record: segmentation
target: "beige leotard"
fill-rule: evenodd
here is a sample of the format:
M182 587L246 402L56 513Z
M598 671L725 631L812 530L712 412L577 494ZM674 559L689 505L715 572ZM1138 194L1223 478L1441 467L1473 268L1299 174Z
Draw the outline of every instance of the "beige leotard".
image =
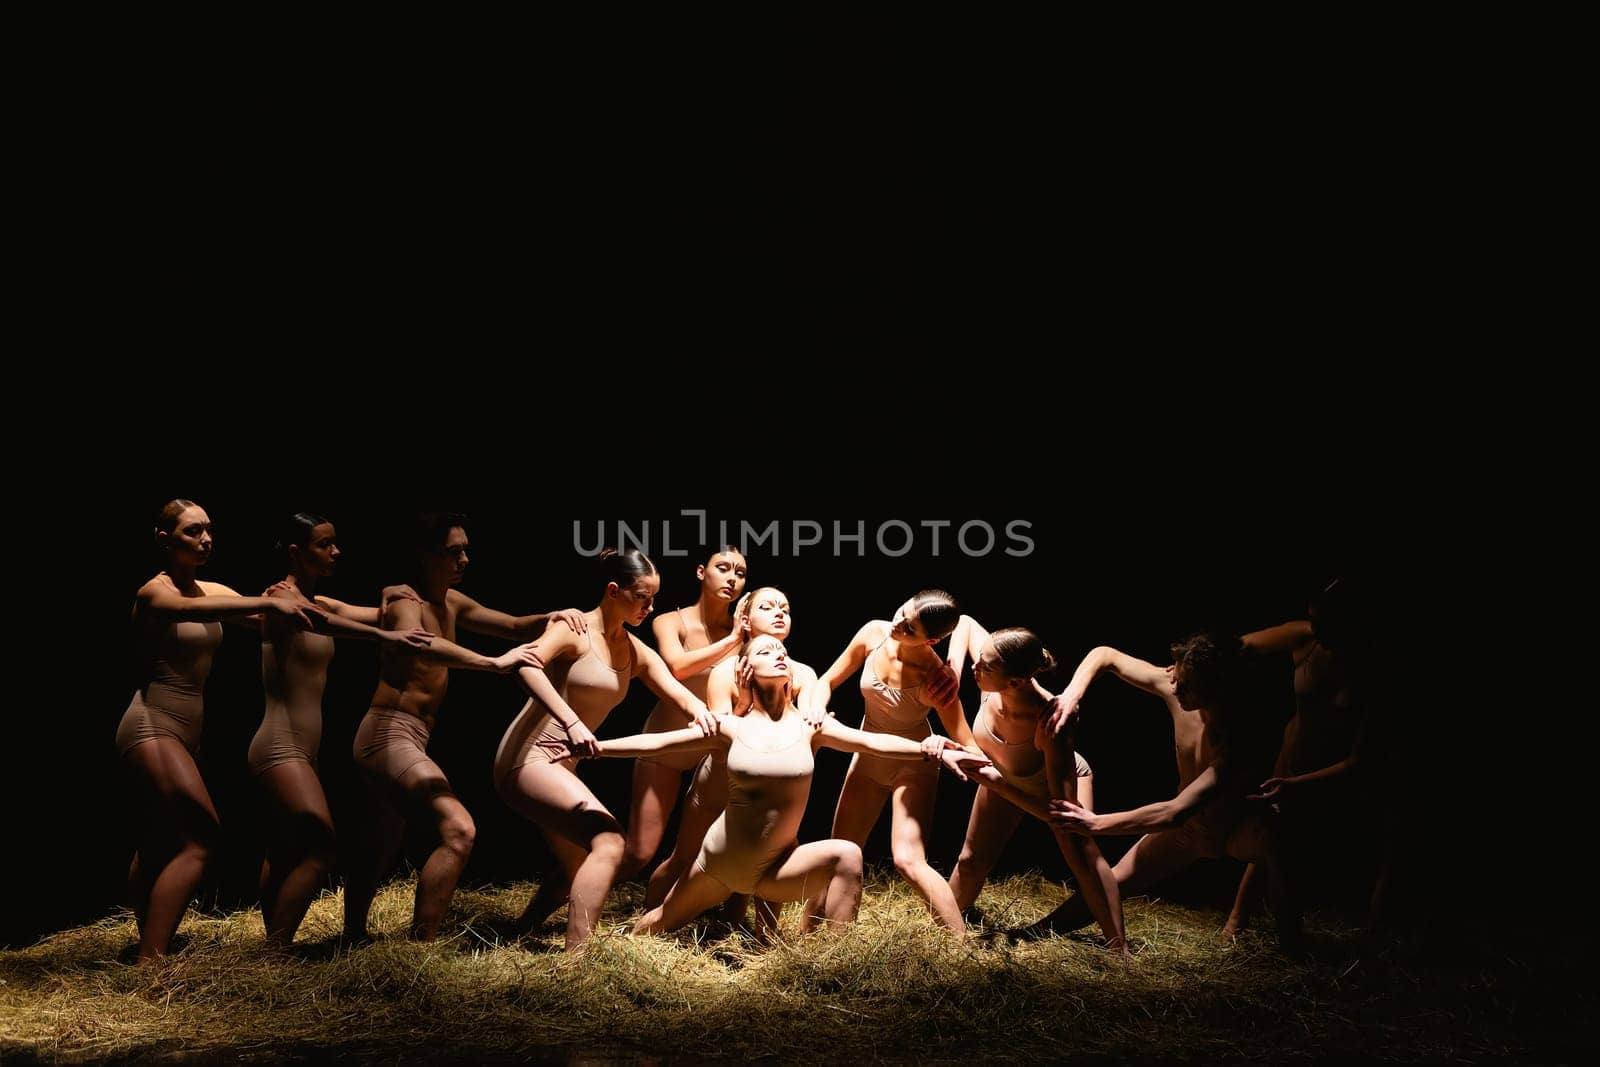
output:
M789 739L768 747L755 747L744 740L743 722L730 742L727 754L728 800L724 810L707 832L694 866L739 893L752 893L765 875L779 864L795 846L798 830L804 815L814 767L813 739L818 735L795 714L790 714L781 725L790 728Z
M588 651L575 659L559 661L546 669L551 683L590 731L597 731L608 715L626 696L635 665L631 636L629 663L623 668L610 668L595 655L590 631ZM494 774L496 782L502 783L524 765L531 763L561 763L570 770L576 766L576 759L568 756L568 734L554 715L536 699L530 697L502 738L495 757Z
M148 680L134 695L118 726L116 741L119 753L124 755L139 744L160 738L176 739L193 755L199 752L203 717L203 689L218 645L222 639L222 623L182 621L161 626L154 637Z

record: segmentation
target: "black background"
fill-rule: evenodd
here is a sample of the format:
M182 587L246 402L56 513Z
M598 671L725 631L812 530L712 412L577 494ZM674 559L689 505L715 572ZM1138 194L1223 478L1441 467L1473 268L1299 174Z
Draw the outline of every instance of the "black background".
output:
M1212 67L1179 93L1116 67L1143 47L1126 39L1015 53L975 39L954 49L853 30L811 40L663 53L639 41L546 42L530 75L527 56L448 64L367 48L270 66L128 60L61 93L71 120L50 126L61 152L34 161L56 184L38 276L62 303L48 360L60 381L14 395L32 429L14 449L15 543L24 603L17 764L10 945L105 912L118 898L130 848L112 736L132 688L128 618L133 591L156 570L149 517L168 496L197 499L218 523L218 551L204 576L252 593L278 576L269 533L285 513L310 508L335 520L348 555L326 592L362 602L403 573L390 531L414 507L457 507L475 518L467 593L510 611L592 606L598 594L572 547L572 522L672 522L674 544L690 541L683 506L733 521L1029 520L1036 551L1015 559L932 556L925 532L906 559L835 557L824 547L752 557L752 581L783 586L797 610L793 652L822 670L859 625L926 584L947 587L986 625L1032 625L1068 663L1099 642L1160 661L1169 640L1205 623L1246 630L1298 616L1308 593L1336 572L1362 574L1382 606L1385 685L1425 678L1426 699L1391 696L1406 718L1411 790L1436 806L1397 811L1438 885L1475 868L1487 817L1454 809L1465 744L1433 721L1475 722L1501 614L1454 615L1432 593L1441 562L1478 595L1494 555L1471 546L1485 513L1507 505L1476 428L1455 424L1464 368L1439 355L1441 336L1493 321L1461 277L1483 248L1442 161L1470 151L1466 110L1430 112L1426 139L1383 83L1300 79L1287 55L1267 83ZM442 712L434 750L480 825L469 881L532 876L541 846L486 788L494 742L521 702L508 680L459 673ZM247 900L260 844L242 758L260 713L258 650L247 634L230 632L209 689L204 762L229 841L210 899ZM1107 680L1092 692L1083 740L1105 809L1156 799L1172 786L1169 729L1158 703ZM324 770L336 801L346 784L348 740L371 692L371 651L342 644L325 701ZM944 783L932 859L947 869L965 826L967 790ZM824 832L845 759L823 756L803 836ZM693 596L693 559L662 559L664 610ZM1060 865L1045 836L1025 826L1004 865ZM606 802L621 806L626 763L585 767ZM1286 669L1261 679L1263 715L1286 713ZM641 691L614 713L606 732L633 729L650 704ZM850 720L859 700L847 686L834 706Z
M734 489L688 493L670 504L662 491L608 493L592 479L573 478L553 492L520 496L513 488L425 487L391 474L367 479L359 465L336 459L291 487L181 469L156 479L203 503L216 523L217 548L203 575L252 594L282 575L270 548L276 521L296 508L322 513L335 521L346 555L321 591L357 602L373 603L380 586L409 573L396 536L408 505L448 501L471 516L472 560L462 589L488 604L518 613L595 605L600 589L576 543L616 542L619 522L649 539L663 575L661 610L693 600L695 556L666 557L664 536L676 551L698 546L698 521L680 508L705 508L712 529L725 520L736 539L742 520L759 529L779 519L779 543L751 551L751 583L780 585L795 605L794 655L823 671L866 618L887 617L906 596L927 585L947 588L987 626L1033 626L1068 666L1099 642L1163 663L1169 641L1203 625L1242 631L1300 616L1305 597L1330 575L1376 564L1360 533L1323 522L1315 536L1266 536L1263 531L1309 530L1292 500L1229 500L1227 509L1182 497L1156 479L1091 494L1092 507L1066 509L1058 496L985 490L984 469L946 495L895 487L896 466L874 457L856 470L801 474L778 460L751 459ZM161 502L133 485L99 496L104 542L72 569L84 605L78 627L95 636L78 662L65 649L46 649L75 695L70 708L38 716L40 760L28 769L43 794L31 813L51 876L25 911L18 940L103 913L118 902L131 845L121 773L111 738L135 681L128 618L133 590L157 568L147 515ZM535 830L503 807L489 784L493 748L524 698L511 678L457 671L430 748L479 824L478 843L465 879L471 882L536 877L546 854ZM223 821L226 843L206 900L231 906L251 901L260 853L259 802L244 767L244 754L261 715L259 642L247 631L229 626L209 683L202 766ZM1097 806L1110 811L1171 795L1175 780L1168 719L1160 703L1109 678L1095 685L1086 706L1081 746L1097 768ZM372 692L376 664L370 645L341 641L324 700L323 776L339 816L354 784L349 743ZM959 851L972 789L945 776L929 857L946 871ZM826 836L847 756L822 754L801 839ZM1001 871L1038 867L1064 877L1065 868L1043 827L1024 825L1005 854ZM1289 707L1287 660L1264 662L1255 689L1263 730L1276 731ZM594 761L581 770L608 807L626 814L630 762ZM864 492L862 510L800 510L799 501L829 500L828 479L917 501L889 509ZM654 698L639 684L605 724L602 737L636 731ZM961 551L955 528L970 520L984 520L998 532L994 551L980 557ZM875 534L891 518L915 529L913 550L896 559L883 552ZM791 523L800 518L823 523L824 544L796 548ZM859 721L860 699L853 681L839 689L832 706L847 722ZM850 543L834 554L833 521L868 531L864 556ZM1026 521L1032 552L1010 557L1006 523ZM887 862L887 818L869 840L868 857ZM923 520L948 519L937 554ZM493 652L504 644L467 635L465 642ZM903 533L885 532L887 547L898 552ZM986 539L974 527L966 543L977 551ZM970 713L977 693L968 679L964 697Z

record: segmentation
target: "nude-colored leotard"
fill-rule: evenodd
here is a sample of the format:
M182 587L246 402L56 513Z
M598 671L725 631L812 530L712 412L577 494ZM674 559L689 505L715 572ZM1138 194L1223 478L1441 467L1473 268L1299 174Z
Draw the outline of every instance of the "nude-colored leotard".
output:
M595 655L591 632L588 651L575 659L560 661L546 669L550 682L590 731L597 731L610 713L626 696L635 664L631 640L629 663L623 668L610 668ZM537 699L530 698L505 733L496 754L494 768L495 781L503 783L521 767L530 763L560 763L572 770L577 760L568 756L568 734L553 714Z
M160 738L176 739L193 755L199 752L203 718L203 688L217 648L222 639L222 623L181 621L161 626L154 637L148 682L134 694L115 735L119 753L124 755L139 744Z
M803 817L814 768L812 740L816 733L794 713L784 725L792 728L791 740L771 747L756 748L745 742L741 728L731 740L727 755L728 795L727 806L708 831L694 865L738 893L752 893L766 874L778 865L795 846L798 830Z

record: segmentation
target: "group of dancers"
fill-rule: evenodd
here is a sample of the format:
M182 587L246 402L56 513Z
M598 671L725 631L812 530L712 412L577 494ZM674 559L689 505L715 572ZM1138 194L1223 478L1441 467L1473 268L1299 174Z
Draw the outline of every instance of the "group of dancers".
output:
M417 516L410 531L417 564L409 582L384 589L378 606L354 606L317 593L341 556L335 525L318 515L295 514L279 536L286 577L257 597L197 577L213 551L211 520L201 506L179 498L160 509L155 534L166 567L139 589L133 613L145 673L115 736L137 795L138 840L129 880L142 961L164 954L219 842L219 820L197 765L207 674L226 622L246 626L261 645L265 712L246 759L273 814L260 898L268 940L287 946L331 871L344 875L344 940L365 941L375 890L396 862L408 822L430 828L433 846L418 872L411 936L434 939L474 844L475 824L427 747L453 668L512 673L527 695L493 755L494 784L504 803L538 827L555 861L516 922L533 931L566 905L566 949L579 950L591 935L614 883L639 875L661 847L676 804L684 804L671 854L652 874L634 934L672 931L718 906L739 922L754 898L754 927L769 937L778 904L802 902L802 930L852 923L861 905L864 840L889 804L894 867L926 903L933 922L958 937L990 871L1025 816L1045 822L1075 878L1078 891L1030 930L1063 932L1096 922L1110 953L1129 952L1121 901L1203 858L1230 856L1249 863L1225 930L1236 933L1265 888L1285 951L1301 952L1296 840L1301 814L1339 805L1361 762L1364 726L1339 628L1337 585L1313 605L1309 618L1243 636L1199 633L1172 645L1173 663L1161 667L1105 646L1090 651L1059 694L1040 683L1057 662L1037 634L1020 626L989 631L940 590L924 590L861 628L823 673L790 658L785 642L794 624L788 596L772 586L747 590L747 559L724 546L697 567L698 599L654 618L655 649L631 632L653 615L662 575L640 550L601 552L595 608L515 616L487 607L458 590L470 559L466 517L445 512ZM1163 701L1173 722L1179 790L1173 798L1115 814L1095 810L1093 769L1075 746L1081 698L1104 670ZM379 682L353 741L364 804L337 833L317 771L325 680L338 637L379 643ZM1248 654L1292 653L1297 704L1273 776L1265 782L1239 757L1241 667ZM947 880L926 859L941 771L978 784L960 857ZM827 840L798 843L818 747L853 753ZM625 826L576 773L581 759L633 758L633 793ZM639 734L600 741L597 732L637 679L659 698ZM828 713L832 691L858 673L866 714L856 729ZM455 643L458 628L514 643L501 656L486 656ZM1099 851L1097 835L1143 835L1113 868ZM968 666L981 696L969 721L958 688Z

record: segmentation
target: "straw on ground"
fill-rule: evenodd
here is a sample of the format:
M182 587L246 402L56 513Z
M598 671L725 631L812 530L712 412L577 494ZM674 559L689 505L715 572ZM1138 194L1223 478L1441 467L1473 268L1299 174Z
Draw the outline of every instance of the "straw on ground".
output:
M0 1051L66 1060L184 1055L276 1060L336 1050L345 1056L489 1058L600 1048L613 1055L646 1050L704 1058L774 1057L787 1061L964 1060L1033 1061L1077 1055L1200 1060L1354 1056L1429 1059L1513 1055L1519 1041L1504 1003L1508 986L1493 976L1428 971L1402 961L1385 944L1327 920L1312 925L1321 958L1301 966L1280 958L1269 935L1248 933L1231 946L1218 939L1219 916L1153 900L1129 900L1126 921L1136 956L1130 964L1111 958L1090 934L1020 943L990 934L1037 919L1061 898L1061 888L1036 876L1011 877L985 888L974 939L957 943L933 927L920 900L893 874L870 878L860 922L839 937L801 937L794 907L784 914L782 940L766 947L739 933L717 936L703 925L669 938L632 938L622 931L639 913L639 887L619 886L598 936L580 958L562 955L560 923L517 941L509 929L532 887L526 884L458 892L444 940L427 946L405 940L414 882L394 881L381 892L372 911L375 944L339 949L340 899L327 893L314 903L292 954L268 949L258 912L188 917L180 931L181 950L147 968L127 964L135 927L126 915L62 933L28 949L0 953Z

